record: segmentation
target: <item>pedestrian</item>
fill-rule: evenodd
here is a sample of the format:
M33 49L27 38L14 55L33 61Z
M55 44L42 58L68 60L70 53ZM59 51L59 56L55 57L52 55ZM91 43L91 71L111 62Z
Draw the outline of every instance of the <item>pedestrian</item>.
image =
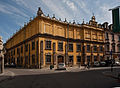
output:
M81 64L80 63L80 61L78 66L80 69Z
M88 60L87 65L88 70L90 67L90 62Z
M87 63L84 64L85 70L87 67Z

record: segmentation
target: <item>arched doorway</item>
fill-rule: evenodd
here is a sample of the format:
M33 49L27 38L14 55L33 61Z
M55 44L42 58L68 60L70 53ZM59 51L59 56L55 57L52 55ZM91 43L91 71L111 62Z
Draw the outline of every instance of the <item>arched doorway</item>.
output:
M64 56L60 55L56 58L58 58L58 63L64 63Z

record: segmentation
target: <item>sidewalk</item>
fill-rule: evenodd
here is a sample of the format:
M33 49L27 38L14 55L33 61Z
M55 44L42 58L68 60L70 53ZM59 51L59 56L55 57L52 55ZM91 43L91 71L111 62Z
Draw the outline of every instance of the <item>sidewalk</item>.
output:
M73 72L86 71L94 70L107 69L111 69L111 67L90 67L89 69L84 67L84 66L79 67L81 68L77 67L67 67L67 71L69 72ZM113 67L113 69L116 68L120 68L120 67Z
M14 78L15 74L12 72L8 70L5 70L3 74L2 72L0 75L0 83L6 80L9 80Z

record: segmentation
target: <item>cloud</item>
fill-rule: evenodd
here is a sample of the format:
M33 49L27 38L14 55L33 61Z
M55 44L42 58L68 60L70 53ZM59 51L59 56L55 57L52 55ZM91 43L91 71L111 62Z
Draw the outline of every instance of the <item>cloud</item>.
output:
M6 8L5 10L6 6L1 4L0 7L0 12L2 12L6 14L12 14L12 12L6 10Z
M90 15L91 14L90 9L89 7L88 9L88 6L86 2L82 0L81 1L77 0L73 1L77 3L75 4L79 4L78 5L81 11L82 9L86 14Z
M3 40L4 44L5 42L8 38L9 36L10 38L10 34L1 28L0 29L0 37L1 35Z
M67 8L65 8L65 5L61 2L57 2L54 0L42 0L42 1L47 7L48 8L54 13L52 14L55 14L59 17L63 19L67 18L68 19L72 19L72 13L71 15ZM56 5L56 3L57 3L57 4Z
M112 19L111 20L112 16L112 15L111 11L107 11L112 7L108 4L104 4L106 3L102 4L103 5L99 6L97 13L98 20L102 22L107 22L111 23ZM98 4L100 4L99 2Z
M63 0L64 3L70 8L74 11L78 10L77 9L77 8L74 3L75 2L73 2L69 0Z
M13 6L9 4L0 4L0 12L7 14L19 16L23 17L28 18L28 15L23 12L19 9L14 6Z

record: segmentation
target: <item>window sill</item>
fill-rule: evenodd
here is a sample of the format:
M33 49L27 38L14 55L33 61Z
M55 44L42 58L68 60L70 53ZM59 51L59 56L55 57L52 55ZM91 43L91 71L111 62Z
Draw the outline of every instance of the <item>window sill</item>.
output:
M60 51L64 51L62 50L57 50Z
M97 51L93 51L93 53L99 53Z
M77 50L76 52L81 52L81 50Z
M68 50L68 52L73 52L73 50Z
M47 48L44 49L47 50L51 50L53 49Z

